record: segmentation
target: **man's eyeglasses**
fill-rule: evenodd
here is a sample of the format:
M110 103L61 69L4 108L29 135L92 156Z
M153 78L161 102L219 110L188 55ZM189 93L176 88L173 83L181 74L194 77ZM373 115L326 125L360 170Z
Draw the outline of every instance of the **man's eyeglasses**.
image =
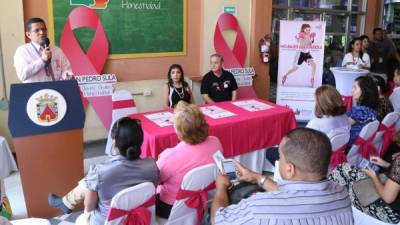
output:
M29 31L31 32L36 33L43 32L41 33L46 33L47 32L47 28L39 28L41 29L38 28L33 30Z

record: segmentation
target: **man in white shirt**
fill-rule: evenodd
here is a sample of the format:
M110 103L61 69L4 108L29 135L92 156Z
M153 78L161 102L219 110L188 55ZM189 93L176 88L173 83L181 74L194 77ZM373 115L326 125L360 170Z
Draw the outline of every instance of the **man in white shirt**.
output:
M25 83L69 79L73 78L70 64L61 49L55 46L49 46L48 41L46 44L47 34L47 29L44 21L40 18L30 18L25 24L26 35L30 40L30 42L18 47L14 56L14 64L18 76L21 81Z

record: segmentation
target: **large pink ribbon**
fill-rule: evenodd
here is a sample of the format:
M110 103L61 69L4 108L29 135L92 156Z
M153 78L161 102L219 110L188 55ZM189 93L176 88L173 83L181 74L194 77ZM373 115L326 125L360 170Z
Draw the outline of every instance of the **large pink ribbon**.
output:
M213 182L210 184L205 188L201 190L197 191L193 191L180 189L176 197L176 200L179 200L187 198L185 202L186 205L191 208L195 208L197 211L197 225L200 225L208 199L208 197L207 192L211 190L215 189L215 182Z
M214 39L214 47L217 53L223 56L224 60L224 64L225 68L240 68L244 67L247 51L247 46L246 41L236 17L228 13L223 13L218 19L217 24L215 28ZM222 31L230 29L236 31L236 37L233 48L231 51L223 36ZM238 88L238 95L241 97L256 97L253 87L243 86Z
M75 76L95 74L99 74L101 73L107 59L109 46L106 34L99 18L95 11L86 7L77 7L71 11L66 22L63 32L61 36L60 45L67 58L68 58ZM87 99L90 103L101 120L107 130L110 128L112 111L112 100L111 96L102 96L98 97L88 97ZM90 28L95 30L95 35L86 54L83 50L82 50L79 43L74 35L73 30L82 27ZM83 99L84 107L88 103Z
M347 162L347 158L345 154L345 150L347 146L347 144L345 144L335 151L332 152L330 162L331 167L334 168L339 164L346 162Z
M359 145L358 153L365 159L369 160L370 156L372 155L377 156L379 155L376 148L372 143L375 137L375 134L374 134L367 140L363 139L362 137L358 136L354 143L355 145Z
M384 157L387 151L387 149L391 143L392 141L393 136L395 132L395 127L396 123L394 123L389 127L385 126L387 125L381 124L378 130L379 131L383 131L383 142L380 153L380 157Z
M127 225L150 225L151 221L151 212L146 208L153 206L155 203L155 197L153 196L147 201L141 205L136 208L129 211L123 210L122 209L110 208L106 219L107 221L111 221L117 218L119 218L123 216L127 216L122 224Z

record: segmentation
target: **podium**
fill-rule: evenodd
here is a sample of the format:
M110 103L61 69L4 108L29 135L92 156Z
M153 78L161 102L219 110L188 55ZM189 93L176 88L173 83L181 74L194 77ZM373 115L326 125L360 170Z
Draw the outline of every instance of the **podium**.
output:
M11 84L9 119L8 125L14 141L28 216L33 217L49 218L60 214L59 210L51 208L48 203L47 197L50 192L63 195L76 186L78 181L83 178L83 129L85 116L78 85L76 81L71 81L60 81L17 84Z

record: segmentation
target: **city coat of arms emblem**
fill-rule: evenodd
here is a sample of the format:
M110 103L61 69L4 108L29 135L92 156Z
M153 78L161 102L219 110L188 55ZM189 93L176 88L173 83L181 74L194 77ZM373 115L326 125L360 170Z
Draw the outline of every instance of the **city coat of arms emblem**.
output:
M36 98L37 102L36 107L36 111L37 119L41 122L47 122L56 121L58 118L58 110L57 97L55 96L50 95L46 93L38 98Z

